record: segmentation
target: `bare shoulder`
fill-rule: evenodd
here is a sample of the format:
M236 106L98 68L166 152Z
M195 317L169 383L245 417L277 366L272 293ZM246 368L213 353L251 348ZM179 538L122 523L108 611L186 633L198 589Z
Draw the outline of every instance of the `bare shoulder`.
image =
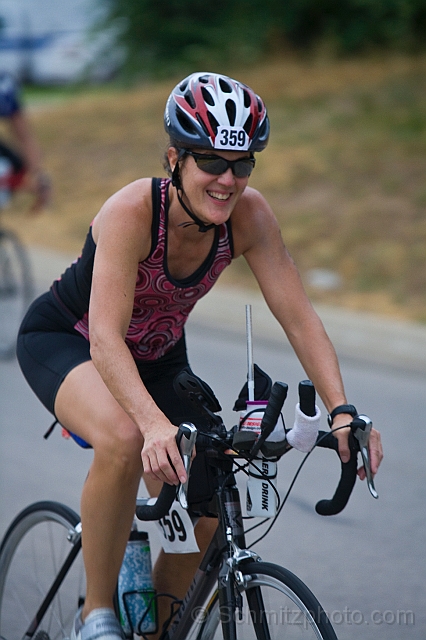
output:
M151 186L151 179L147 178L143 178L128 184L109 197L101 208L96 218L112 218L116 217L121 218L125 214L130 217L142 214L147 210L150 211L152 207Z
M143 242L150 239L152 220L152 203L151 186L152 182L150 178L143 178L130 183L112 195L103 205L94 220L92 230L94 239L97 244L100 239L112 237L118 242L120 238L126 239L133 238Z
M269 244L275 240L281 240L280 230L276 217L264 196L257 190L248 186L242 195L231 216L236 256L246 253L254 244L261 244L265 243Z

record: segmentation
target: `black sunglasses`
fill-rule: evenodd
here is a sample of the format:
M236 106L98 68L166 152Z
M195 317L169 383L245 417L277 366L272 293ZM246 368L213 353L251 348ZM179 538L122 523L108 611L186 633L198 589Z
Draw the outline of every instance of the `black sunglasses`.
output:
M207 173L214 175L220 175L226 172L228 168L231 168L233 175L238 178L249 177L255 165L255 158L251 156L244 157L233 161L229 161L222 157L214 154L200 154L189 150L185 150L184 155L189 155L193 157L196 164L199 169Z

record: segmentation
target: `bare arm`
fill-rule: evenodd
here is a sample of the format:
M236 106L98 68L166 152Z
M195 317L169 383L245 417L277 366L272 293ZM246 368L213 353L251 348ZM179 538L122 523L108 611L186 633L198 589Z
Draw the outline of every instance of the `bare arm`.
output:
M249 229L243 238L240 248L259 284L268 306L283 328L308 377L312 380L329 413L338 405L347 404L345 392L339 365L335 350L320 319L307 297L299 274L295 265L283 243L276 218L263 198L256 192L250 189L248 207L245 212L246 222L243 229ZM339 452L343 461L349 460L348 431L343 429L335 433L339 441ZM372 438L372 469L375 474L380 463L381 457L380 437L374 432ZM341 414L334 419L333 428L346 425L353 419L350 415ZM249 216L251 224L246 224Z
M40 148L32 128L26 116L21 110L10 117L10 123L13 134L19 146L20 152L22 153L28 172L28 187L35 197L31 210L35 213L48 204L50 193L50 181L43 169L42 156Z
M127 187L109 200L98 215L94 223L93 232L97 247L94 266L89 315L91 352L93 362L110 392L140 430L144 439L142 458L145 473L162 481L177 485L178 479L185 481L186 475L175 441L176 429L156 405L141 380L132 356L124 341L131 318L138 264L149 252L151 236L150 188L144 180Z

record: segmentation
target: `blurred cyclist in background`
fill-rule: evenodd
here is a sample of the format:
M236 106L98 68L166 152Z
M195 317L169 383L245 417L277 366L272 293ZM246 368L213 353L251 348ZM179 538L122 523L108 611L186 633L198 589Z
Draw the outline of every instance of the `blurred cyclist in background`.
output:
M35 213L41 210L48 203L51 190L49 178L43 168L41 152L38 142L25 112L22 102L19 85L14 77L10 73L0 71L0 118L7 119L13 141L13 148L0 139L0 208L4 207L13 192L18 188L27 190L35 197L30 210Z

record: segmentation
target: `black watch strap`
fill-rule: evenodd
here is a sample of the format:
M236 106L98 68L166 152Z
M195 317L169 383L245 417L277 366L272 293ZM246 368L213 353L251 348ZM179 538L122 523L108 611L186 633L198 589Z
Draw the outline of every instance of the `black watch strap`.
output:
M354 405L348 404L343 404L345 405L340 405L333 409L328 416L328 422L329 426L331 426L335 417L340 414L348 414L354 417L358 414L357 410Z

